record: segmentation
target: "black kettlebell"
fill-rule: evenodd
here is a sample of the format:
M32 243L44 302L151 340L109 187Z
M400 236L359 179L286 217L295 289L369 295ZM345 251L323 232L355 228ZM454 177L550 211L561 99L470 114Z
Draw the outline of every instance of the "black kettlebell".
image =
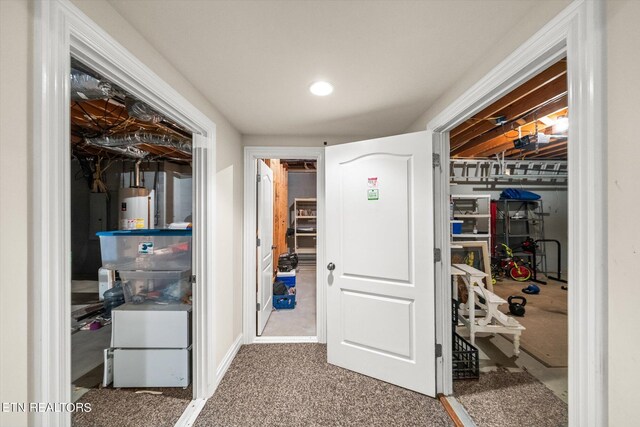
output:
M521 317L525 315L525 306L527 301L524 297L520 296L509 296L508 299L509 309L510 313L515 316L519 316ZM518 300L518 302L515 301Z

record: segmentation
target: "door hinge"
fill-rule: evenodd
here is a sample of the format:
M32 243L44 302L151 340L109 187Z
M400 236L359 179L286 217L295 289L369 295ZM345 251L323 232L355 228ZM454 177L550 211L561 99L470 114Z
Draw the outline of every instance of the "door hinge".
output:
M261 304L259 303L256 304L256 309L258 312L261 311Z
M434 248L434 262L440 262L442 261L442 257L441 250L440 248Z
M257 238L256 243L257 247L260 247L261 246L261 242L260 238Z
M436 153L432 153L433 165L434 168L439 168L441 165L441 158L440 154Z
M436 344L435 349L435 354L436 358L441 357L442 357L442 344Z
M257 182L260 183L261 181L261 175L259 174L257 174Z
M195 284L196 282L196 275L191 275L190 278L190 283Z

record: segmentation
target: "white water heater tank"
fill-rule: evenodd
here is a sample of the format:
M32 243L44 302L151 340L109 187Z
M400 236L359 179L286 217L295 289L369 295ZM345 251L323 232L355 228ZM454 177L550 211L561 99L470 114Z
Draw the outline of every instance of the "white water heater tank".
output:
M121 188L119 191L119 198L118 202L119 210L119 230L149 229L154 229L154 211L155 207L154 198L155 195L153 190L149 190L143 187L133 187L131 188Z

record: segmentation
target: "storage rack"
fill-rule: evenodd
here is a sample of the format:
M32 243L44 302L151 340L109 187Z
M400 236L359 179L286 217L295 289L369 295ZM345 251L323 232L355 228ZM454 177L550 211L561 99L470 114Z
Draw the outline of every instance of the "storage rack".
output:
M308 263L315 262L316 258L317 226L317 202L316 198L295 198L293 203L290 208L290 222L294 231L294 247L301 263Z
M543 203L542 199L536 200L500 199L497 203L496 234L496 242L499 246L502 242L513 250L514 255L525 256L532 258L532 254L521 250L521 244L528 238L535 240L541 240L545 239L544 228L544 216ZM530 260L535 263L539 271L547 272L546 255L543 243L536 251L536 260Z
M491 199L491 195L451 195L451 200L452 210L451 215L453 220L462 220L462 234L451 234L453 247L455 247L455 241L482 240L487 241L487 246L491 253L491 216L490 211ZM477 233L473 232L475 226Z

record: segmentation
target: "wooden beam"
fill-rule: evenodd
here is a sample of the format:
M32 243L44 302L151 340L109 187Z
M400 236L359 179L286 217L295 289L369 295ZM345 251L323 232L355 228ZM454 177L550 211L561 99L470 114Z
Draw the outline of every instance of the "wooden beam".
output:
M499 112L513 103L523 98L553 80L566 74L566 60L563 59L548 68L513 90L508 94L504 96L476 114L474 119L470 119L459 125L450 132L450 137L452 138L460 134L478 123L478 119L484 119L497 116Z
M548 158L565 158L568 151L568 147L566 143L560 146L559 146L552 150L548 150L545 152L537 152L539 153L532 152L524 157L529 159Z
M288 213L288 173L286 168L282 161L277 159L270 160L270 166L273 171L274 181L274 214L273 237L273 242L274 248L273 253L274 265L277 264L278 257L282 253L288 252L286 237L286 232L288 225L287 217Z
M452 152L452 157L471 157L479 155L487 155L486 152L489 151L493 154L504 151L500 148L511 142L518 137L513 134L518 132L516 129L506 132L501 126L478 137L471 141L462 149L457 149ZM546 105L538 110L536 117L538 118L550 115L559 115L566 111L567 97L565 96L556 101ZM533 132L535 128L535 124L536 120L531 120L532 116L525 125L521 127L523 135ZM537 128L540 130L547 129L546 125L539 123Z
M550 142L546 144L539 146L538 153L544 153L556 149L560 146L567 146L567 139L558 141ZM505 158L513 156L517 156L523 154L522 150L513 148L505 151Z
M499 112L498 114L506 117L509 122L525 114L534 110L550 100L560 95L567 93L567 79L562 76L541 87L527 96L512 104ZM472 128L461 134L451 139L451 145L453 153L474 144L476 138L480 137L492 132L500 132L503 126L496 126L495 123L486 120L479 123ZM568 105L565 97L564 106Z

